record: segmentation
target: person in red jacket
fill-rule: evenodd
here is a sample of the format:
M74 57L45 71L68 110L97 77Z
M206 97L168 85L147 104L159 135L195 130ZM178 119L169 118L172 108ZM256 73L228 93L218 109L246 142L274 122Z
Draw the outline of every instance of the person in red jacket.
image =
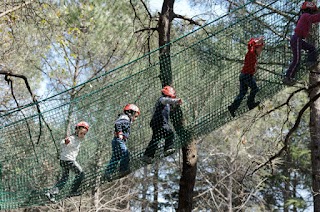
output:
M301 14L299 18L295 29L294 34L291 38L290 42L291 48L293 54L293 58L284 78L283 79L283 83L287 85L293 85L295 82L294 78L300 64L301 58L301 49L308 51L307 62L307 68L313 68L317 63L317 52L315 47L311 44L306 42L305 40L309 35L310 30L313 23L320 23L320 13L317 13L318 9L315 3L306 1L302 5L300 10Z
M254 76L255 72L256 74L257 66L257 60L263 49L264 45L264 41L263 37L258 37L260 38L251 38L248 43L248 51L246 54L243 67L240 74L239 79L240 83L240 87L238 96L234 99L233 103L229 106L228 105L228 109L233 118L234 116L235 118L235 111L237 110L246 94L249 88L251 89L250 93L247 99L247 105L250 110L254 108L259 105L260 102L255 102L255 97L259 89L257 85Z

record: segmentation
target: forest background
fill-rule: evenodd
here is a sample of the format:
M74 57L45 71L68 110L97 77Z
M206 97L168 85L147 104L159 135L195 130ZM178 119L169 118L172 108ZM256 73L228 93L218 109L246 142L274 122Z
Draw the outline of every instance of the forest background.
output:
M0 112L3 114L17 107L17 102L21 105L28 104L32 99L24 81L18 77L22 75L27 78L35 99L41 100L66 90L71 90L66 101L70 101L79 90L72 88L142 56L159 47L159 32L157 28L161 11L154 10L149 1L104 1L100 0L90 1L31 1L0 2L1 69L0 74L7 76L8 70L12 76L0 80ZM262 107L246 114L196 141L197 151L196 181L192 197L194 211L307 211L314 207L312 160L310 129L311 118L307 111L300 117L300 112L307 103L311 93L301 91L286 105L287 100L295 89L288 88L281 91L272 99L263 103ZM143 168L111 184L102 185L96 190L80 197L66 199L56 204L13 210L11 211L176 211L179 203L179 181L182 171L182 152L159 161L154 164ZM198 13L176 15L172 20L170 35L173 40L248 2L243 0L191 0L187 3ZM273 10L289 20L296 18L299 8L295 2L282 1L286 6L286 11ZM289 139L289 143L285 143L288 134L296 122L298 116L301 120L298 127ZM178 9L180 1L164 0L160 6L171 3ZM232 16L229 23L224 23L213 27L223 27L241 18ZM284 33L284 37L291 35L294 23L289 21L288 32ZM258 164L266 164L253 173L247 172ZM269 161L284 145L286 151ZM254 25L247 34L257 35ZM264 2L254 1L253 5L260 6ZM178 90L178 95L187 91ZM244 35L240 40L247 40ZM240 70L233 70L236 74ZM304 79L307 84L309 79Z

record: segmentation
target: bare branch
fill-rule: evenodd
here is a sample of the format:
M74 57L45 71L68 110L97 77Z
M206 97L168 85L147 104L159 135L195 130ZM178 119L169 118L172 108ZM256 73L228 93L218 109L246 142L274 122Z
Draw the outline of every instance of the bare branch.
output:
M176 18L188 21L191 25L192 24L200 26L202 25L197 21L196 21L191 18L190 18L177 14L174 13L174 18Z
M0 13L0 18L15 11L20 9L34 2L34 0L30 0L30 1L25 2L18 6L14 7L11 9L4 12Z
M275 13L279 14L283 16L289 20L293 19L292 18L292 17L288 15L288 14L274 8L269 6L269 5L263 3L259 1L254 1L254 3L270 10Z
M299 112L295 122L293 126L289 131L286 136L284 142L284 146L275 154L271 157L264 163L255 168L251 174L252 175L253 174L261 168L270 163L275 159L281 156L282 153L288 148L289 140L291 136L297 129L301 121L303 115L305 111L309 108L311 104L317 100L320 96L320 93L318 93L318 94L311 98L303 107ZM290 100L293 96L295 94L299 91L306 90L310 91L311 90L319 86L320 86L320 82L317 82L309 87L308 89L303 88L298 90L291 94L285 103L277 107L278 108L284 105L289 103Z
M152 16L145 3L143 0L140 0L148 14L149 18L152 19ZM130 0L130 2L131 2L131 1Z
M135 31L135 33L138 33L146 31L158 31L158 28L154 28L152 27L150 28L145 28Z

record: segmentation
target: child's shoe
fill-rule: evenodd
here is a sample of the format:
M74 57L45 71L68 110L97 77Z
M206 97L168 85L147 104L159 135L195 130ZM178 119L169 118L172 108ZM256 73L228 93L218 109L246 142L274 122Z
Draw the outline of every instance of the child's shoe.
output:
M285 85L291 86L295 84L295 80L293 78L285 77L284 76L283 80L282 80Z
M153 159L153 158L146 155L144 155L141 159L144 163L151 164Z
M175 149L174 148L170 148L164 151L164 153L165 157L170 155L174 153L175 151Z
M125 171L120 172L120 176L119 174L120 178L121 178L126 176L132 172L129 170L127 170Z
M309 69L314 69L318 64L318 62L316 61L310 61L306 62L306 67Z
M111 176L107 174L105 174L101 177L101 181L103 182L107 182L105 181L111 182L112 180Z
M71 197L80 196L82 195L82 193L78 191L72 191L74 192L70 192L67 197Z
M260 103L260 101L259 101L249 104L248 105L249 110L251 110L258 106Z
M233 107L232 106L228 106L228 109L232 117L235 117L235 111Z
M51 193L49 191L44 194L48 199L49 201L53 203L57 203L56 198L55 200L55 195Z

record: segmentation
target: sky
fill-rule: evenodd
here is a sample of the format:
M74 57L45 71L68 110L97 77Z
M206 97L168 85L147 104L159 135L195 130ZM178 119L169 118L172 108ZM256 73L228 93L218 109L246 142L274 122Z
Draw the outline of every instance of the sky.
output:
M193 8L189 6L188 0L176 0L174 4L174 12L178 14L190 17L192 17L196 15L201 13L202 12L198 9ZM162 0L150 0L150 6L152 11L161 11L161 9L163 2Z
M201 14L203 14L197 17L208 21L209 16L205 14L204 8L202 8L202 10L198 7L191 7L188 1L189 0L176 0L174 4L174 12L177 14L185 16L189 18L191 18L197 15ZM162 7L163 1L164 0L149 0L150 4L151 11L154 12L160 12ZM226 9L219 5L215 5L212 9L216 15L220 16L226 13ZM205 10L208 10L208 8L205 8Z

